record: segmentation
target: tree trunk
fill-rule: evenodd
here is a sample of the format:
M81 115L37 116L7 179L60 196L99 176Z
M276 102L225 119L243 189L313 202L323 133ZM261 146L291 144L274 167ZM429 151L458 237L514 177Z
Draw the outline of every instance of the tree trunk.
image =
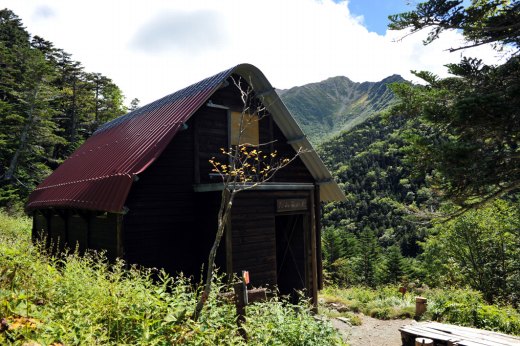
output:
M98 78L96 78L95 84L96 82L95 93L95 108L94 127L93 125L94 130L92 131L95 131L99 125L100 120L99 119L99 96L100 86L100 82Z
M34 111L36 100L38 93L41 80L36 83L31 96L30 105L29 109L27 113L27 120L22 131L20 138L20 142L18 147L11 160L8 168L2 180L5 181L9 181L13 178L21 156L23 152L26 148L29 137L29 133L31 129L34 122Z
M227 221L230 215L233 201L236 191L230 191L225 187L221 195L221 202L218 217L218 227L215 239L209 255L204 289L198 301L193 316L193 318L196 322L200 316L203 307L211 292L211 288L213 277L215 259L220 242L224 233Z
M71 116L71 121L69 137L69 145L73 147L75 147L76 142L77 140L76 136L78 124L77 105L76 106L77 90L77 80L74 76L73 83L72 105Z

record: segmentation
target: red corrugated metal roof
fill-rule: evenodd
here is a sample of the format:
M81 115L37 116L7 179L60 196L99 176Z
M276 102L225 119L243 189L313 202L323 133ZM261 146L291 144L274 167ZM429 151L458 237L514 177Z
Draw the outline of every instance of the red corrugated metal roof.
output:
M302 147L309 151L300 157L320 186L321 200L328 201L346 199L344 194L303 135L301 130L263 74L254 66L247 64L241 64L165 97L107 123L100 128L62 164L31 193L27 206L28 210L55 207L75 208L115 212L121 212L136 175L144 171L159 156L181 127L208 99L232 73L239 74L251 82L258 94L263 94L262 98L273 118L287 138L302 138L302 140L292 144L295 149Z
M28 210L50 207L72 207L84 209L121 212L135 176L143 171L158 157L180 128L203 103L216 91L223 81L229 77L233 69L230 69L174 93L116 119L104 125L97 131L31 193L27 206Z

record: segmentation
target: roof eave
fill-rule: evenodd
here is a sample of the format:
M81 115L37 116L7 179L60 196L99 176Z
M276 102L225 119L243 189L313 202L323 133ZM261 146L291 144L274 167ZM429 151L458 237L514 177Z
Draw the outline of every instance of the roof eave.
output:
M313 177L320 185L320 200L325 202L336 201L345 201L346 197L343 191L334 180L331 174L308 140L299 126L268 80L260 70L254 66L249 64L242 64L235 67L232 72L240 75L247 80L251 84L257 95L259 95L264 105L272 116L275 122L288 140L288 142L297 152L300 148L305 151L300 158L310 172Z

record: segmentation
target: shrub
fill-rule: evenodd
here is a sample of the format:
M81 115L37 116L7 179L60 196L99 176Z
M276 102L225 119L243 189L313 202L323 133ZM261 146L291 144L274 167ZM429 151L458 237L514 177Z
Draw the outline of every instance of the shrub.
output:
M59 257L52 257L30 242L30 222L27 218L15 219L0 213L0 345L31 343L45 345L60 343L67 345L167 345L176 344L201 345L245 345L245 341L238 332L235 306L219 300L217 294L227 288L219 277L214 280L215 288L209 298L200 319L196 322L189 318L195 307L198 290L184 276L171 277L159 270L129 267L122 260L110 264L103 254L91 252L81 256L76 253L69 253ZM269 302L249 306L245 328L250 335L249 345L263 345L266 340L272 345L330 345L341 343L337 333L328 323L313 320L306 302L296 307L275 299Z
M470 289L422 289L420 294L428 299L428 310L422 318L465 326L491 330L520 335L520 313L511 307L502 307L486 304L481 293ZM381 319L390 319L410 317L415 316L415 300L416 292L408 292L402 298L397 286L388 286L375 289L356 287L344 289L329 287L322 292L321 298L327 302L334 302L344 305L349 311L355 311L351 306L369 316Z
M460 325L502 332L510 334L520 335L520 313L512 308L508 307L499 307L480 303L474 304L466 304L447 301L439 308L437 308L437 312L434 317L439 321Z
M245 328L251 344L260 345L307 345L311 346L341 344L342 342L336 330L327 322L314 319L310 312L308 304L292 305L276 298L267 302L254 304L247 308L247 316Z

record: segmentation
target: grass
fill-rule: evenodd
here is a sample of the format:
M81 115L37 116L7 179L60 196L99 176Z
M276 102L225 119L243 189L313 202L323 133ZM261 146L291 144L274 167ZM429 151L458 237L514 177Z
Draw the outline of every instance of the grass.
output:
M497 331L520 336L520 313L512 307L502 307L486 304L479 292L469 289L427 289L421 291L420 295L428 299L428 309L422 320L431 320L465 326ZM346 308L347 312L362 313L378 319L394 319L415 317L415 298L418 294L413 292L407 293L403 296L398 290L398 286L388 286L375 289L356 287L344 289L329 287L322 291L320 298L323 303L321 308L326 310L330 303L340 304Z
M401 294L397 293L397 288L388 287L384 287L374 290L361 287L355 287L347 289L343 289L328 287L321 293L321 297L326 303L333 302L345 306L347 310L356 313L360 312L371 317L382 319L387 319L412 318L415 310L415 303L409 295L402 298Z
M182 276L172 277L163 272L128 266L122 261L110 264L102 254L91 253L84 256L72 253L59 257L52 257L30 242L30 219L9 217L0 211L0 345L171 345L246 345L245 340L239 335L234 305L219 300L216 293L227 289L220 279L216 279L213 293L209 298L200 319L196 322L190 318L200 289L192 285L188 279ZM249 345L342 345L339 334L329 323L315 320L308 304L292 305L277 298L266 302L248 306L244 328L247 332Z
M319 313L329 318L335 318L342 317L348 319L351 325L356 326L358 326L362 324L362 320L360 316L357 314L353 312L349 311L344 311L340 312L335 309L327 307L326 305L323 305L319 307Z

